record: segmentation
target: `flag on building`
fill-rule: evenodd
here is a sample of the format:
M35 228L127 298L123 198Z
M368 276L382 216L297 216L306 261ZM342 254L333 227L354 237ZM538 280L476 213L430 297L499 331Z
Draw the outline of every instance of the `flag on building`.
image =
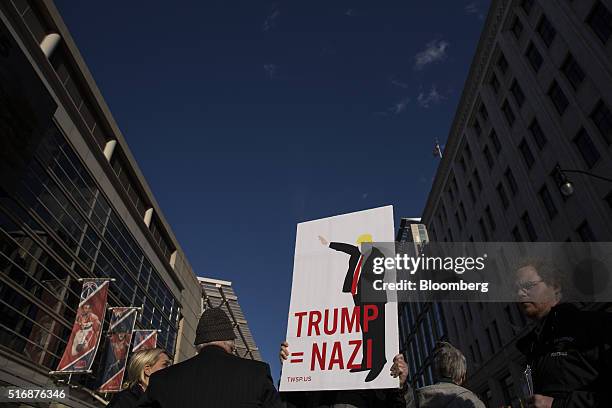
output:
M57 372L89 372L98 348L106 306L109 283L109 280L91 279L85 279L83 283L82 291L78 308L74 324L66 347L57 369Z
M436 139L435 145L433 151L433 156L436 157L442 158L442 151L438 141Z
M137 315L138 307L116 307L111 309L111 316L110 327L108 331L108 338L104 368L101 384L99 392L116 392L120 391L124 376L131 339Z
M156 328L151 330L134 330L134 340L132 350L134 352L141 350L151 349L156 347L158 330Z

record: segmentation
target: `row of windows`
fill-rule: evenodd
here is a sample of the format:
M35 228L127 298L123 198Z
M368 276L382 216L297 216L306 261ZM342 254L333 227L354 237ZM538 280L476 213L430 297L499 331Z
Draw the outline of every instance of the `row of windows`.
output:
M160 328L158 344L174 354L180 306L130 235L126 227L98 189L93 180L54 125L39 145L35 158L24 174L5 175L13 178L22 179L16 191L11 193L3 191L0 197L0 268L3 272L0 287L3 315L0 342L15 351L48 368L53 369L64 347L79 300L80 285L75 278L89 276L112 277L110 305L145 305L138 326Z
M86 87L81 84L80 76L72 68L74 64L71 59L67 50L62 46L50 57L50 62L56 73L59 80L68 93L85 124L99 148L104 150L106 143L111 139L107 136L112 134L106 127L105 121L101 119L94 106L89 100L88 93L85 91ZM111 166L137 212L142 219L146 210L151 207L150 203L143 192L142 188L130 171L129 166L121 151L117 149L113 155ZM50 26L32 5L30 0L14 1L14 5L35 39L39 44L46 35L53 31ZM174 248L164 232L160 232L161 228L159 222L151 232L165 259L169 261Z

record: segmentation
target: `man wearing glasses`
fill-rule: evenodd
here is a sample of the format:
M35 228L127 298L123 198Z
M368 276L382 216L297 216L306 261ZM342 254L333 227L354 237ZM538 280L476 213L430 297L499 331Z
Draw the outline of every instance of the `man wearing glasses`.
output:
M612 314L603 312L583 311L568 303L562 303L563 287L562 274L551 263L538 259L529 259L521 263L517 269L516 280L518 301L525 316L536 322L535 328L527 335L517 342L517 347L527 358L528 370L531 369L533 383L531 388L532 394L528 400L529 407L544 408L561 408L612 407Z

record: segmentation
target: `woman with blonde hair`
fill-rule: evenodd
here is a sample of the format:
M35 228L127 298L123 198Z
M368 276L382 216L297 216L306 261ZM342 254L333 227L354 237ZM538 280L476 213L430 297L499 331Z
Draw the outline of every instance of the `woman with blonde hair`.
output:
M127 367L127 380L124 385L124 390L116 394L107 406L111 408L130 408L138 406L138 401L148 386L150 376L154 373L169 366L172 362L166 352L160 348L152 348L154 349L141 350L134 353L131 357Z

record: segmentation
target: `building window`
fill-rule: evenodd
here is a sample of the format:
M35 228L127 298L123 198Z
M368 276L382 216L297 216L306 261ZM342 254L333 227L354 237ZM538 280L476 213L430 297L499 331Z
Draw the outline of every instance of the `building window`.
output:
M451 203L452 202L454 202L454 195L452 187L449 187L447 191L449 195Z
M489 240L489 236L485 226L484 222L482 218L480 218L479 222L480 232L481 230L481 235L483 239L483 242L488 242Z
M549 218L551 220L557 215L558 211L555 205L551 195L546 185L543 185L540 190L538 194L544 206Z
M514 113L507 100L503 103L502 110L504 113L504 115L510 127L512 127L513 124L515 120L515 116Z
M585 163L589 169L593 167L601 157L600 154L587 133L583 127L577 135L573 140L579 151Z
M475 203L476 199L475 193L471 182L469 182L468 185L468 190L470 194L470 196L472 203Z
M520 20L518 16L515 16L514 20L511 27L511 31L512 31L516 39L519 40L521 36L523 29L523 25Z
M522 139L521 143L519 145L519 151L520 151L527 168L530 169L533 165L535 161L535 159L532 153L530 148L527 143L525 139Z
M462 229L462 225L459 215L458 211L455 212L455 217L457 225L458 225L460 231Z
M529 240L533 242L537 240L537 235L535 229L527 212L524 212L521 218L522 223L527 233Z
M561 70L564 74L568 81L572 86L574 90L577 90L579 86L584 80L586 75L580 66L571 54L568 54L561 68Z
M490 80L490 84L495 94L498 94L500 86L500 84L494 72L491 76Z
M481 103L479 110L479 112L483 120L487 121L488 119L488 112L484 103Z
M526 54L528 60L530 64L535 71L537 73L541 67L542 63L543 63L543 59L541 55L533 43L531 43L528 48Z
M465 208L462 202L460 202L460 208L461 214L463 218L464 222L467 221L467 217L466 213Z
M501 144L497 135L494 129L489 133L489 138L491 141L494 147L496 154L499 154L501 150Z
M499 197L503 208L507 209L509 205L509 201L506 193L502 183L501 182L496 186L497 193Z
M476 120L475 118L474 123L474 129L477 135L480 136L481 136L482 132L482 129L480 124L477 118Z
M476 184L476 186L479 192L482 191L483 186L478 172L476 168L473 173L473 176L475 180Z
M547 139L542 130L537 120L537 119L534 118L529 127L529 130L539 150L542 150L545 145L546 145L547 141Z
M494 161L489 149L488 145L485 145L485 147L483 150L483 154L486 160L487 164L490 170L492 168L495 162Z
M500 54L497 60L497 66L501 73L502 72L504 75L507 71L508 67L508 63L503 53L500 53Z
M595 237L587 221L585 219L580 225L577 229L576 231L580 237L583 242L592 242L596 241Z
M504 175L509 188L513 196L517 194L518 192L518 186L512 172L510 168L508 167L505 172Z
M569 104L569 102L567 98L556 81L553 82L548 92L548 95L553 103L559 115L563 115Z
M503 346L502 339L497 322L494 320L492 324L493 328L493 332L496 344L500 348Z
M543 41L547 47L550 47L556 35L556 30L545 15L543 15L537 27L537 31Z
M612 112L601 99L590 116L596 127L599 129L600 133L608 145L612 143Z
M587 20L587 22L594 32L605 45L612 34L612 13L603 5L601 1L597 1Z
M462 155L459 161L463 172L466 172L467 170L467 168L464 157Z
M612 209L612 191L610 191L605 197L604 199L607 203L610 209Z
M520 86L516 80L517 79L515 79L512 84L510 89L518 107L522 107L523 103L524 103L525 97L523 92Z
M534 0L522 0L521 2L521 6L526 14L529 15L531 12L534 2Z
M495 352L495 346L493 340L493 339L490 328L486 328L486 333L489 346L492 354L496 353Z
M521 235L518 226L515 226L512 231L512 235L514 240L514 242L522 242L523 240Z
M472 155L471 148L470 150L469 145L467 142L465 145L465 152L468 160L471 161L472 161L473 156Z
M485 212L489 226L492 231L495 231L496 227L496 224L490 208L490 206L487 206L485 210Z

